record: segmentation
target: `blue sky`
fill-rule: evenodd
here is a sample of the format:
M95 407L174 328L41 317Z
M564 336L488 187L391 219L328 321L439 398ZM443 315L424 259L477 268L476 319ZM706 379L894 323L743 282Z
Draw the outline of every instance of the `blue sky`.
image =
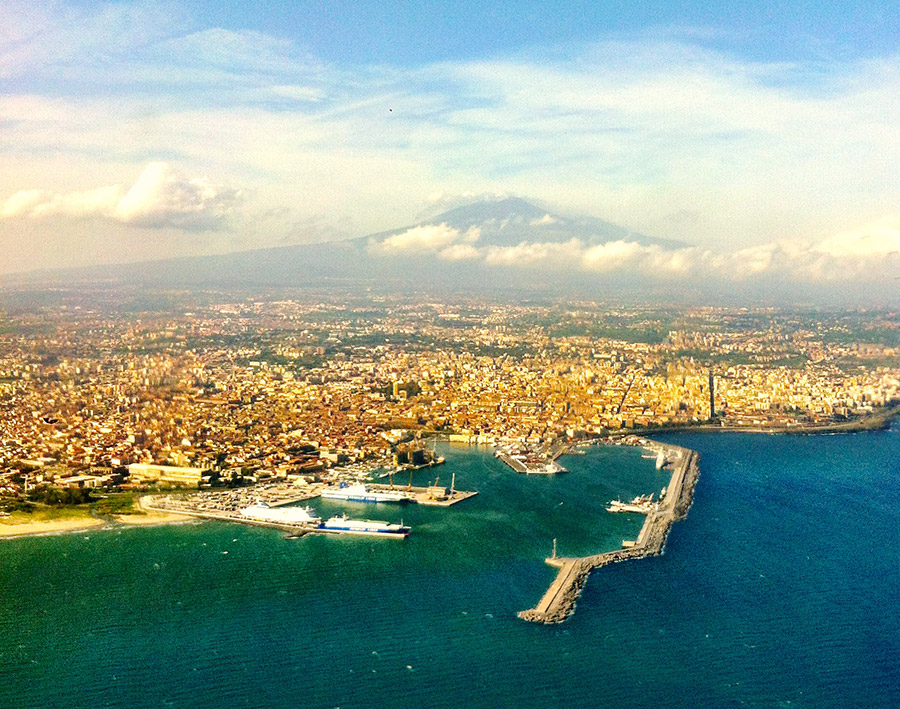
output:
M732 268L742 278L779 268L799 279L861 278L893 264L900 253L900 209L896 177L900 154L900 12L896 3L500 2L273 2L67 3L6 1L0 13L0 271L219 252L351 237L398 226L466 199L512 194L603 218L651 235L681 240L696 247L676 261L691 268ZM599 270L596 255L575 262Z
M625 37L655 28L663 31L675 27L700 29L714 46L735 51L752 59L775 60L877 55L895 50L900 27L900 13L895 2L854 3L796 2L690 2L681 0L637 2L588 1L504 2L386 2L382 0L350 2L267 2L265 12L248 12L245 2L208 3L195 16L198 23L236 29L250 29L287 38L326 61L347 65L381 63L409 67L429 62L493 57L529 48Z

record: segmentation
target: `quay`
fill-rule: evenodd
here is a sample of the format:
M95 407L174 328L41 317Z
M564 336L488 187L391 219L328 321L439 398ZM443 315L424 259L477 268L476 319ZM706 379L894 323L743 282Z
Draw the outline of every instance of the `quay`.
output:
M324 529L310 524L277 522L252 518L242 514L241 510L257 502L265 502L268 507L276 508L320 497L323 486L317 484L301 489L286 485L279 485L225 490L203 491L186 496L182 494L149 495L142 498L140 506L151 511L173 513L196 518L223 521L277 529L293 536L301 536L308 533L325 534L341 534L346 532L339 530ZM430 506L448 507L478 495L477 491L457 491L452 483L450 488L435 485L427 487L409 486L400 487L381 484L369 484L369 488L375 490L402 489L410 497L410 502Z
M409 502L423 505L447 507L458 503L477 495L478 491L463 491L452 489L441 488L442 492L436 492L436 486L427 487L415 486L392 486L384 484L371 483L367 486L372 490L397 490L405 492L409 495Z
M205 508L193 507L187 501L174 499L168 496L148 496L142 499L141 506L145 509L158 512L178 514L196 518L240 523L255 526L277 529L295 537L302 536L313 531L318 532L322 531L309 525L291 524L286 524L250 518L234 510L220 510Z
M585 557L573 558L559 558L554 555L545 562L560 569L547 591L535 607L518 613L518 617L531 622L550 624L562 622L574 612L576 602L591 571L611 563L661 554L672 524L686 516L692 502L694 489L699 473L699 454L694 451L676 446L654 443L654 447L663 452L674 462L673 473L664 499L648 514L636 541L623 543L622 549Z
M275 522L247 516L238 511L232 510L225 510L203 509L191 506L190 501L174 499L169 496L148 496L143 498L142 505L145 509L153 511L171 513L202 519L232 522L246 525L276 529L285 533L291 538L295 538L310 534L351 535L376 536L382 538L393 538L402 539L406 535L394 534L374 534L367 532L354 530L322 527L316 524Z
M527 454L517 455L499 448L494 455L517 473L530 474L550 475L568 471L555 461L562 453L553 454Z

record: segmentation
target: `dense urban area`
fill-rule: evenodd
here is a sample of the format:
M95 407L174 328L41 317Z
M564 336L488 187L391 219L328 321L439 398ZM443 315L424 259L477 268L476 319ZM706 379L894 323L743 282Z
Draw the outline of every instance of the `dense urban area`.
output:
M117 290L52 293L41 302L10 296L0 314L0 490L9 497L35 490L154 485L161 481L153 466L171 466L170 481L197 484L224 484L247 478L324 479L343 464L396 462L410 441L436 434L469 443L542 445L625 430L646 431L661 427L694 426L780 430L852 423L900 399L900 314L889 312L826 312L759 309L623 307L596 302L520 301L375 295L353 296L326 291L255 294L162 292L151 299Z

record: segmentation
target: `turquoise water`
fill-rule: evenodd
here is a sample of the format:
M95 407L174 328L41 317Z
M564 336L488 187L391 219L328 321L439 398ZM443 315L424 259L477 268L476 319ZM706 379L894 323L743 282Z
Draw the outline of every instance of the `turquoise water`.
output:
M542 561L556 536L560 555L585 554L616 548L640 529L641 516L603 513L607 500L657 490L668 481L637 449L603 448L563 459L571 474L551 478L518 476L482 450L449 448L447 467L418 474L417 483L456 471L458 488L480 490L480 495L451 509L318 503L321 512L336 510L412 524L414 533L405 541L316 537L288 540L275 531L218 523L89 532L0 542L0 706L392 707L653 706L900 706L900 511L900 431L839 436L680 435L669 439L701 451L701 477L691 515L674 527L665 556L607 567L592 575L572 619L556 627L520 622L514 613L535 604L554 575Z

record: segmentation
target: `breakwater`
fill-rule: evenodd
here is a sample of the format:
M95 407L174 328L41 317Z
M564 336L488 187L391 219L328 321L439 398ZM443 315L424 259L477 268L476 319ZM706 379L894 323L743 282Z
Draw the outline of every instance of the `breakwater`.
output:
M560 569L547 591L535 607L518 613L518 617L531 622L546 623L558 623L564 621L573 611L584 584L592 570L612 563L661 554L671 526L677 520L685 518L693 498L693 492L699 473L699 454L694 451L676 446L652 443L653 448L674 459L673 473L664 499L649 513L636 541L625 548L590 556L571 558L547 558L547 563Z

